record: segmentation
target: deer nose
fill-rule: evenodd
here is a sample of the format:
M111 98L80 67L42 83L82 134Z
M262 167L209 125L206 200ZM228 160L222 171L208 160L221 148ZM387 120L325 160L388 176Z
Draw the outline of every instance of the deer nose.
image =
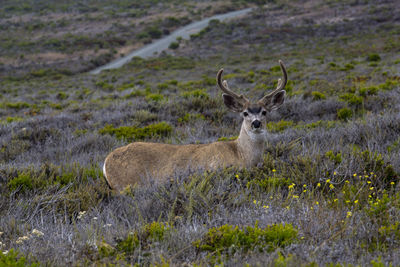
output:
M262 123L258 120L256 120L252 122L252 126L255 128L260 128L261 124Z

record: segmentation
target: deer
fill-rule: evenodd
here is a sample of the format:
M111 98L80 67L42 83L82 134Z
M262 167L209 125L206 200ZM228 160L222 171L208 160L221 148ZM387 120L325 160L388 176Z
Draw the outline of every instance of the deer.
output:
M286 93L284 89L287 83L287 72L284 63L279 59L280 66L284 79L278 79L277 88L271 92L254 103L241 94L237 94L230 89L226 80L222 81L223 68L219 70L216 77L217 83L222 92L223 102L228 109L241 115L243 119L238 139L229 141L219 141L207 144L191 144L181 145L145 142L134 142L114 150L106 157L103 167L104 176L109 186L113 189L121 191L128 187L142 184L150 179L158 181L165 181L169 178L173 178L175 173L193 170L204 170L213 171L231 166L239 169L260 166L263 161L266 132L267 113L278 108L283 104Z

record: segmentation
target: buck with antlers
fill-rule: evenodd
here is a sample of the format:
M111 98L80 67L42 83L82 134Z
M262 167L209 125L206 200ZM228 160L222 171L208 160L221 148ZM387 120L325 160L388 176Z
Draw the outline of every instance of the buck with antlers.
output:
M103 168L104 175L111 188L121 191L127 186L139 183L150 176L156 179L164 179L182 171L199 169L208 170L214 170L230 166L235 166L241 168L255 166L262 162L264 153L266 113L277 108L284 102L285 94L284 88L287 82L287 73L283 62L279 61L283 76L283 80L279 79L277 88L254 103L250 102L245 96L237 94L230 90L226 81L222 81L223 68L217 74L217 83L221 90L224 103L231 111L240 113L243 119L239 137L233 141L223 141L206 144L177 145L141 142L135 142L115 150L106 157Z

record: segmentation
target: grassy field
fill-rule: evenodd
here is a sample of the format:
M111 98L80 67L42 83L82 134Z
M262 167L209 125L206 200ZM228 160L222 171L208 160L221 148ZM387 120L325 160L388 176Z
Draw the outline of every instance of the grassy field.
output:
M202 266L400 266L400 3L394 0L380 1L354 0L332 1L219 1L125 1L87 1L84 6L75 1L54 5L47 1L22 1L5 1L0 8L0 248L0 266L85 266L89 265ZM273 89L281 76L278 59L285 61L288 72L287 99L280 109L269 114L267 145L263 165L259 168L241 170L230 168L214 172L178 174L166 183L149 183L139 187L128 188L121 194L110 190L102 175L102 164L107 154L117 147L139 140L177 144L203 143L234 138L239 134L240 118L225 107L215 81L216 72L222 67L232 89L255 100ZM135 58L122 68L91 76L86 71L120 54L123 49L138 47L149 41L137 37L155 25L163 34L200 17L262 3L248 16L229 22L212 21L209 27L187 40L177 40L177 44L158 57L149 59ZM64 56L59 62L45 56L38 62L36 56L55 53ZM42 40L54 40L65 46L65 51L47 45ZM82 34L87 35L87 43L81 46L73 41ZM160 26L173 15L180 22L169 26ZM98 35L108 44L104 49L94 41ZM96 63L87 63L103 53L110 54ZM122 40L114 43L106 38ZM45 26L35 28L40 21ZM29 38L28 32L37 37Z

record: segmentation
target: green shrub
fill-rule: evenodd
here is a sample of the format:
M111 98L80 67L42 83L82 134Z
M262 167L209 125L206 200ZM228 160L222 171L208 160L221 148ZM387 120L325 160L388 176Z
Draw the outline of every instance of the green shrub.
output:
M114 88L113 84L111 84L106 81L98 81L94 84L98 87L105 90L109 90L109 91L114 89Z
M338 119L339 119L343 121L348 121L353 115L353 111L351 109L347 108L342 108L337 111L337 115Z
M322 93L317 91L313 91L311 94L313 98L313 100L321 100L326 99L326 96Z
M140 128L133 126L124 126L116 128L111 125L107 125L103 128L99 130L99 134L109 134L114 136L118 139L122 139L131 142L135 140L142 140L147 138L167 136L171 134L172 130L172 126L165 122L153 124Z
M237 139L239 137L237 136L234 136L230 137L220 137L219 136L218 141L232 141Z
M340 164L342 161L342 157L341 153L337 153L335 156L335 153L331 150L330 150L325 153L325 157L326 157L332 161L336 164Z
M162 35L162 31L156 26L151 26L146 28L146 31L151 38L156 39L161 37Z
M363 97L366 97L372 95L376 95L379 90L379 88L375 86L370 86L372 87L364 87L359 89L359 95Z
M187 113L183 116L184 117L178 118L178 122L181 123L186 123L195 121L200 120L205 120L205 119L204 115L200 114L197 114Z
M69 95L63 92L59 92L56 96L57 99L60 100L64 100L68 98L69 96Z
M124 98L126 98L127 99L136 97L141 96L145 96L146 94L146 92L142 90L136 90L134 91L133 91L130 93L124 96Z
M163 100L164 98L164 96L160 94L150 94L146 95L145 99L148 101L153 101L158 102Z
M63 172L60 176L56 176L55 181L59 183L59 184L64 186L76 180L76 174L72 172Z
M208 99L209 98L209 94L207 93L205 89L197 89L199 90L187 91L182 93L182 96L185 98L190 98L192 97L197 98L201 98Z
M23 118L19 117L6 117L5 121L6 123L10 123L14 122L23 121Z
M118 242L116 249L121 252L124 252L129 254L134 252L134 251L139 245L140 244L137 233L135 232L131 232L133 233L128 234L128 236L124 239Z
M348 103L353 106L358 107L363 103L363 101L362 97L356 95L352 93L347 93L339 96L339 99Z
M4 105L8 108L19 110L24 108L28 108L31 106L28 103L24 102L16 102L12 103L8 102Z
M281 69L280 65L277 65L272 67L269 69L271 72L279 72Z
M27 173L23 172L24 173L21 173L16 177L10 180L7 184L8 187L10 191L13 191L19 188L20 188L20 192L24 192L26 190L32 190L33 188L32 178L30 174L31 173Z
M31 74L33 77L43 77L49 74L49 70L44 69L40 69L38 70L32 71Z
M355 66L353 64L349 63L346 64L342 67L339 69L342 71L346 71L354 69Z
M136 248L141 247L141 249L146 249L152 246L153 243L163 241L166 235L173 229L168 223L157 222L153 222L145 225L137 231L129 233L127 237L121 240L117 243L116 250L120 252L124 252L130 254L134 252Z
M37 262L29 262L26 257L22 255L13 249L10 249L7 254L4 254L0 249L0 266L9 267L26 267L24 266L31 267L37 267L41 265Z
M278 122L268 122L266 126L269 131L275 132L279 132L283 131L288 128L292 127L294 124L294 122L292 121L288 121L282 120Z
M397 139L397 140L392 143L392 144L387 147L387 151L390 153L392 152L399 151L400 149L400 138Z
M202 251L209 251L213 253L224 252L232 254L239 250L247 251L251 251L255 249L262 251L272 252L278 248L282 248L296 241L298 231L290 224L282 225L284 224L274 224L262 229L258 227L257 222L254 227L248 226L241 230L238 226L224 225L210 229L201 240L194 242L195 246Z
M169 46L169 48L175 50L175 49L179 48L179 43L177 42L172 42Z
M328 63L328 66L333 69L336 68L337 68L337 64L335 62L332 62Z
M389 78L383 83L378 85L378 89L383 90L392 90L400 87L400 80L395 79L391 79Z
M161 241L165 238L166 233L172 229L169 225L168 223L153 222L149 224L147 224L143 227L142 232L143 238L144 236L146 240L150 239L154 241Z
M373 53L375 54L369 54L367 57L367 61L372 62L377 62L381 60L381 56L380 58L379 54Z
M157 86L157 88L161 91L168 89L168 83L158 83Z

